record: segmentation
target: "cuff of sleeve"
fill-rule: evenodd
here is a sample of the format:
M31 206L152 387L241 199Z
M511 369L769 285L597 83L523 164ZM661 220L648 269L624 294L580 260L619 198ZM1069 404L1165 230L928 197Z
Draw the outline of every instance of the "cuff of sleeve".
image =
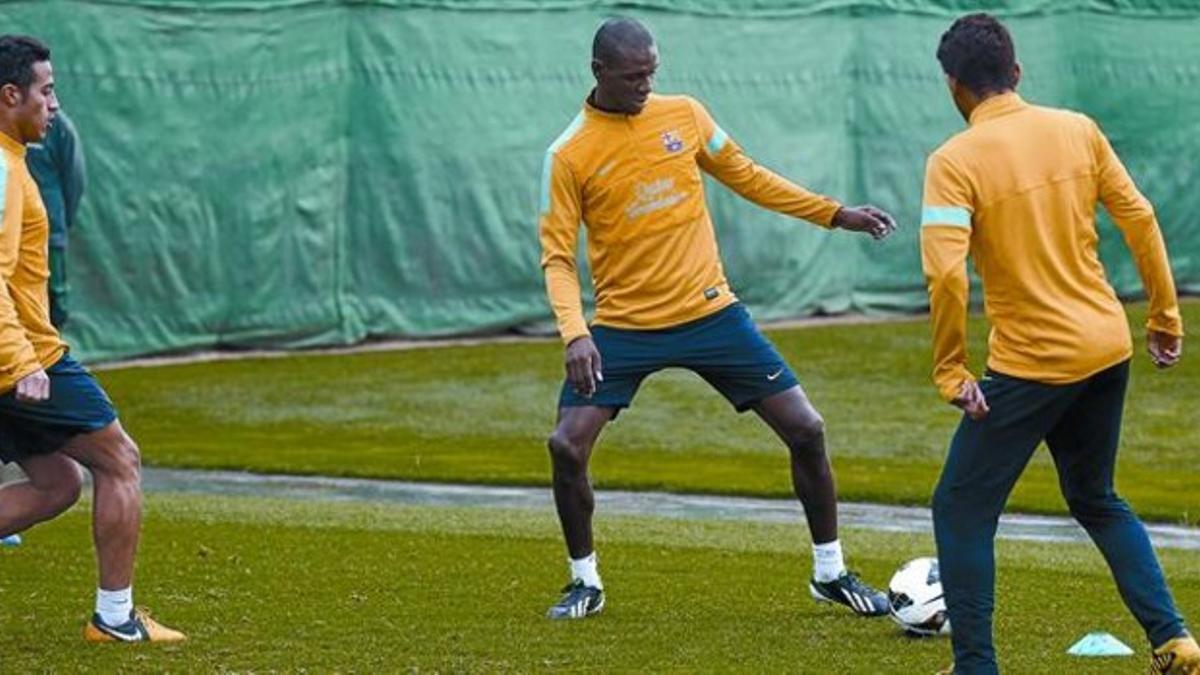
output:
M1184 335L1182 320L1177 310L1165 314L1149 318L1146 324L1146 329L1181 337Z
M560 329L560 333L564 347L568 345L575 340L579 338L591 335L585 323L581 321L577 325L565 326Z
M951 402L958 397L963 384L969 382L974 382L975 378L964 368L960 368L952 372L938 378L937 383L939 394L944 401L948 403Z
M828 209L816 222L819 226L830 230L834 229L833 220L838 211L844 206L835 200L826 198L829 204Z

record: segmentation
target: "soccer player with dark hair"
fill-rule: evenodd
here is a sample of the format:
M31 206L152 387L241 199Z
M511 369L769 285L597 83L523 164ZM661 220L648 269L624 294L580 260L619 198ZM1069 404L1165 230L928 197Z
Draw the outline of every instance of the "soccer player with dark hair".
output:
M850 208L807 190L754 163L694 98L651 94L652 82L660 62L651 32L635 20L620 18L604 22L594 37L592 70L596 83L578 115L545 153L539 215L542 261L549 297L565 347L566 378L560 395L557 426L549 438L555 500L570 558L571 582L549 613L550 618L577 619L600 612L605 602L592 537L593 494L587 470L592 449L604 426L631 402L642 380L660 369L677 366L697 372L739 411L754 410L789 447L794 489L804 508L814 546L815 567L809 590L816 600L840 603L859 615L877 616L887 613L887 598L846 569L837 535L836 492L825 444L823 420L774 346L761 334L730 288L719 258L713 224L705 203L702 170L756 204L830 229L840 228L885 238L895 227L891 217L872 207ZM585 322L576 259L580 223L584 223L597 307L592 327Z
M17 461L28 478L0 487L0 538L61 514L78 499L82 486L79 464L90 470L94 482L93 539L99 571L95 613L84 629L86 640L100 642L180 641L185 635L159 624L132 603L132 580L141 520L140 458L137 446L122 428L110 400L91 374L72 358L49 318L47 283L48 218L37 187L26 166L26 145L43 139L58 109L49 49L30 36L0 36L0 224L0 462Z
M976 14L958 19L942 37L937 52L953 101L970 126L944 143L927 160L921 230L922 260L929 291L934 348L934 380L942 398L964 410L933 498L933 515L942 584L952 629L955 674L998 673L992 634L994 595L994 539L998 518L1015 483L1042 440L1049 446L1069 509L1103 554L1126 605L1144 629L1153 649L1151 673L1200 673L1200 650L1185 629L1143 525L1114 489L1113 478L1132 348L1125 310L1106 280L1097 251L1096 201L1106 207L1131 250L1150 301L1146 348L1158 368L1175 366L1181 355L1183 328L1164 242L1153 210L1094 121L1079 113L1030 105L1014 92L1022 74L1008 30L992 16ZM991 327L987 369L979 381L967 369L968 255L983 282L986 316Z

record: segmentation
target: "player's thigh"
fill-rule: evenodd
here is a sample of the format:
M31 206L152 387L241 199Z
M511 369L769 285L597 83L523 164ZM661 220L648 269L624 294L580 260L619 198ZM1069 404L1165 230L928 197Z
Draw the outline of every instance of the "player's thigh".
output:
M82 474L79 464L60 451L46 454L29 455L18 462L27 479L32 486L40 491L72 493L77 495L82 485Z
M1104 496L1112 492L1114 468L1119 445L1129 366L1127 361L1092 376L1085 382L1081 393L1047 436L1046 441L1056 465L1062 490L1067 498Z
M1072 387L1049 385L990 372L979 384L991 410L983 420L974 420L964 414L952 439L942 474L935 492L935 507L951 504L998 512L1035 450L1070 405L1078 391Z
M67 354L45 370L50 382L49 399L33 402L19 401L11 390L0 397L0 455L11 459L60 452L77 436L86 435L111 426L117 419L116 411L107 395L91 373Z
M799 384L788 389L771 395L753 404L753 410L785 442L810 438L824 432L824 420Z
M556 426L551 438L551 450L582 454L581 459L587 459L594 444L604 427L616 414L617 408L601 406L572 406L559 408Z
M673 346L672 338L668 333L661 331L636 331L597 326L592 328L592 339L601 356L601 379L596 382L596 389L590 397L577 392L569 381L565 380L561 386L558 403L560 411L565 409L594 407L611 409L618 411L631 405L642 381L649 375L665 367L669 361Z
M751 409L761 402L798 387L799 381L778 350L754 324L748 312L739 302L724 309L695 328L687 339L680 364L696 372L728 400L735 409L740 412ZM805 409L789 407L798 400L792 394L779 405L780 410L801 414ZM800 394L807 403L807 396L800 391Z
M93 471L98 471L131 478L137 478L140 468L140 453L132 438L127 434L118 420L114 420L103 428L73 436L62 448L61 452Z

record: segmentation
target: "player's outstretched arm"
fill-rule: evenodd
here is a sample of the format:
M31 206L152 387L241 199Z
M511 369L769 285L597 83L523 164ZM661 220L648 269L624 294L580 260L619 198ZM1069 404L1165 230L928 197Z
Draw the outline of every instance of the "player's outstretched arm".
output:
M812 192L756 163L719 127L705 108L697 100L690 101L700 140L696 153L696 160L701 169L744 198L766 209L805 220L825 228L831 228L834 215L842 206L839 202L824 195Z
M863 232L869 234L876 240L884 239L897 229L897 224L894 218L886 212L876 207L869 205L855 207L841 207L834 216L831 225L836 228L857 232Z

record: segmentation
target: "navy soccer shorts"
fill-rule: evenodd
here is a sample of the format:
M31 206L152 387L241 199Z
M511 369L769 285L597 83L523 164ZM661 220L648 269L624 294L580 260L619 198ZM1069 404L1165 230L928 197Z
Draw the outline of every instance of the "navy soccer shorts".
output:
M50 379L50 399L39 402L21 402L16 399L14 389L0 396L0 461L9 462L20 460L31 455L51 453L57 451L73 436L102 429L117 419L117 414L109 398L89 371L69 355L65 355L45 371Z
M560 395L559 407L594 406L624 408L629 406L644 378L661 369L675 367L693 370L716 389L741 413L763 399L796 386L798 380L776 349L754 324L746 308L741 303L735 303L708 316L681 325L655 330L634 330L597 326L592 327L592 337L601 355L603 381L597 382L597 392L589 399L575 392L569 382L564 382Z

